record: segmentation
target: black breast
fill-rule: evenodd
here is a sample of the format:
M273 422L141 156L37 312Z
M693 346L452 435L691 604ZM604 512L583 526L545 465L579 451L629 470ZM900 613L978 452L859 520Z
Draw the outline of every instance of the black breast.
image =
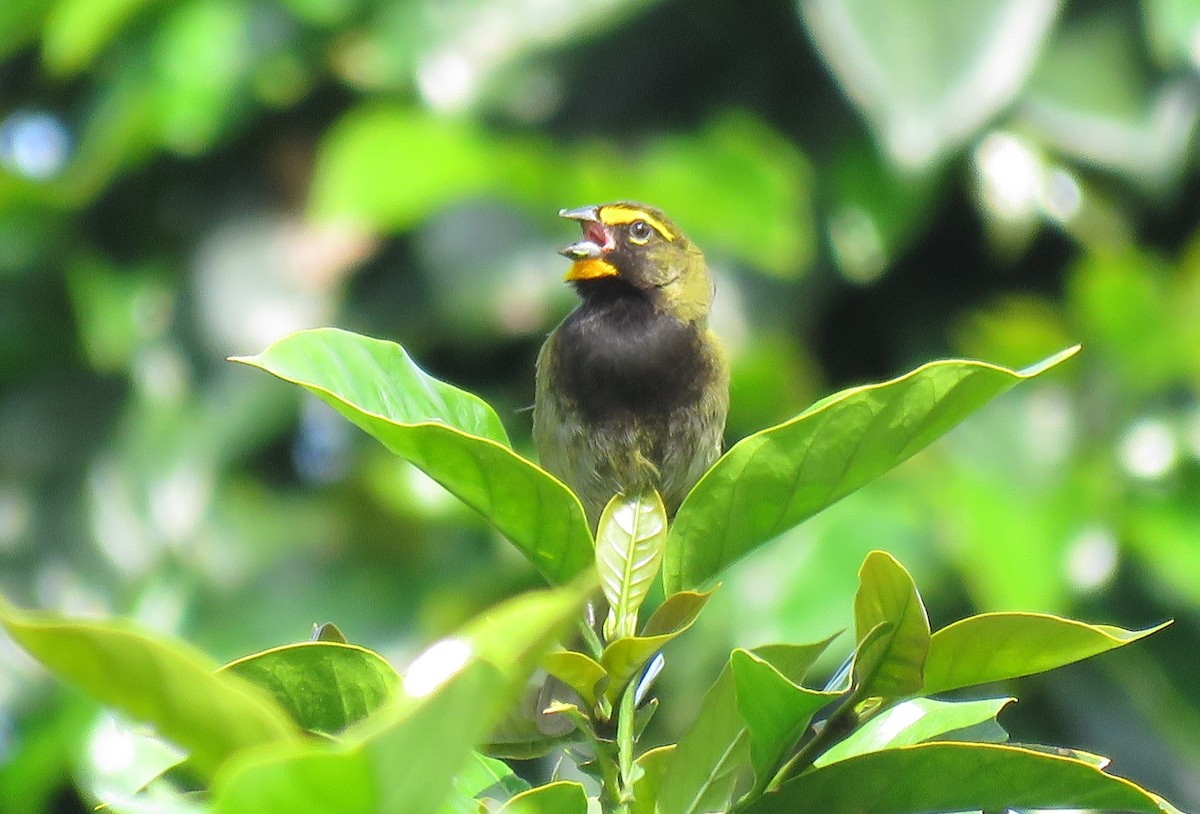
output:
M556 377L585 418L596 421L634 411L641 415L670 411L700 398L711 361L703 349L702 327L684 323L658 311L643 296L632 296L584 303L568 316L558 331Z

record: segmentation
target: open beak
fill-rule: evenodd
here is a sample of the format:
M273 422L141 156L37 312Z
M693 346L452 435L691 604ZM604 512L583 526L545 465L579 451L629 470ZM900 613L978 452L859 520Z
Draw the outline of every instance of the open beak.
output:
M600 218L598 206L588 206L574 209L564 209L559 211L559 216L566 219L578 221L582 229L582 238L560 250L560 254L574 261L565 278L568 281L583 280L618 275L617 269L601 257L615 246L612 236Z

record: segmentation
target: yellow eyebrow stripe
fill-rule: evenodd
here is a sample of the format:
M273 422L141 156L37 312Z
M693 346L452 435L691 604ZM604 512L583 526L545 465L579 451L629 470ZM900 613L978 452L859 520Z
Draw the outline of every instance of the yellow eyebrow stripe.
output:
M640 209L632 207L614 205L603 207L600 211L600 218L603 223L610 226L631 223L638 220L644 221L654 228L662 237L669 241L673 241L675 236L663 223L653 216Z

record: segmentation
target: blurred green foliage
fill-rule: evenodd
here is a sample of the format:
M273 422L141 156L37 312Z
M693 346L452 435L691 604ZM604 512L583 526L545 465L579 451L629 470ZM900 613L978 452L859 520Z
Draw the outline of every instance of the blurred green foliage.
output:
M1200 804L1200 681L1190 659L1200 640L1200 192L1194 137L1200 100L1200 4L1194 0L974 0L945 7L916 0L774 0L739 5L712 0L354 0L10 0L0 5L0 591L29 606L129 614L153 628L180 633L223 660L307 635L311 622L331 620L400 663L422 643L537 578L520 556L416 470L395 460L317 403L222 359L258 351L287 331L330 323L400 340L436 375L487 397L526 452L536 347L572 301L553 250L573 238L555 210L620 197L662 205L706 251L719 279L715 323L735 362L730 441L787 417L834 388L890 377L935 356L961 353L1019 367L1077 341L1085 351L1055 376L1007 396L928 452L741 563L691 635L668 674L685 694L708 686L726 649L776 639L811 640L846 624L858 563L870 548L888 548L909 564L943 622L974 609L1045 610L1140 628L1171 616L1179 622L1141 647L1028 684L1004 722L1021 739L1084 744L1115 757L1117 769L1193 809ZM0 641L0 811L83 810L72 789L104 742L93 710L49 683L8 641ZM667 705L656 723L679 732L692 712Z

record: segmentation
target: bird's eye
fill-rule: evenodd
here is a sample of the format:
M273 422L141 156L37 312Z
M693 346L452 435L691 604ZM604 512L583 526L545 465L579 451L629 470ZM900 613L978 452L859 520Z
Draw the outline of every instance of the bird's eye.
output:
M630 225L629 234L632 241L639 244L645 244L649 239L652 232L652 228L646 221L636 220Z

